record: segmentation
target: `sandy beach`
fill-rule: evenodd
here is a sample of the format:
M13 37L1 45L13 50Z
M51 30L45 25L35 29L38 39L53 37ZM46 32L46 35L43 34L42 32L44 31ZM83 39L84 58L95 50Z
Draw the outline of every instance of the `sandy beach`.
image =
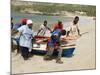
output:
M69 58L65 57L62 57L62 61L65 63L61 64L57 64L55 59L50 61L45 61L43 60L43 56L34 55L33 57L29 58L29 60L25 61L23 59L20 54L17 54L16 56L16 52L12 53L11 54L12 57L11 62L12 74L24 73L28 73L43 72L59 71L77 70L91 69L95 69L95 50L96 52L95 47L95 23L93 19L93 23L90 25L81 25L79 26L81 31L81 33L87 32L87 33L82 35L77 41L76 44L76 48L74 52L74 56ZM91 19L90 17L89 19Z

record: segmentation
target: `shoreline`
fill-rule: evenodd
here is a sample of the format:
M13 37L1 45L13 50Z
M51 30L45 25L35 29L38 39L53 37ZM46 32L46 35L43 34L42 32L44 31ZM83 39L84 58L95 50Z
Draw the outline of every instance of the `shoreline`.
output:
M35 11L37 12L33 11L35 12L28 12L30 13L24 12L13 12L11 13L16 13L21 14L19 13L24 14L37 15L38 15L42 16L40 15L45 16L56 16L69 17L81 16L84 17L96 18L96 16L91 16L85 15L77 14L70 12L66 11L66 14L60 14L60 13L55 15L55 13L47 13L39 12Z

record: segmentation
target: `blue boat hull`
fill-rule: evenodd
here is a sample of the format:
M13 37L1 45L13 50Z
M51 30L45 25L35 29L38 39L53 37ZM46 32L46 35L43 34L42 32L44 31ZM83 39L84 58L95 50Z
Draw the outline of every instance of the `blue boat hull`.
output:
M68 57L73 55L75 48L75 47L71 48L67 48L63 49L62 57L63 56L64 57ZM37 55L45 55L47 51L41 50L32 50L32 54L33 53ZM53 54L54 56L58 55L58 51L56 49Z

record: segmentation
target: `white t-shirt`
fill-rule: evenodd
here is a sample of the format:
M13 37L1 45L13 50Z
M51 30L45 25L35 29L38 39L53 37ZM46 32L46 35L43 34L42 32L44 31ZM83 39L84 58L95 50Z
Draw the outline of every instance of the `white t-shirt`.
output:
M41 30L39 34L40 35L45 35L46 33L47 31L48 33L48 28L46 27L42 24L40 27L40 31Z
M20 46L27 47L30 49L32 49L32 41L33 33L32 29L30 29L27 25L23 25L25 26L20 26L22 27L18 28L18 30L21 34L20 35L20 43L19 41L20 45Z
M78 24L74 25L72 24L74 23L70 23L70 26L66 28L68 29L65 30L70 31L70 35L78 35L78 30L77 32Z

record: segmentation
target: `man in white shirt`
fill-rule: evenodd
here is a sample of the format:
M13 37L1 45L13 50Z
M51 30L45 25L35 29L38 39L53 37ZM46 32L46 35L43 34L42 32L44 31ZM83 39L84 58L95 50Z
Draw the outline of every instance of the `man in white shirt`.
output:
M67 36L72 35L77 35L81 36L80 31L78 25L79 17L77 16L76 15L73 21L73 23L71 23L71 25L67 33Z
M45 35L47 31L51 32L51 30L48 26L47 28L47 22L46 19L42 25L41 25L39 30L38 31L37 35L41 35L44 36Z
M14 48L15 45L17 45L17 53L20 53L19 40L20 40L19 34L16 34L17 35L11 36L12 41L11 41L12 42L12 49ZM21 23L17 23L13 27L12 29L11 32L13 32L16 31L17 29L20 28L21 26L26 25L27 19L26 18L21 19ZM16 42L14 43L14 42ZM15 43L17 43L15 44ZM13 50L12 50L13 51Z
M23 60L27 60L29 56L29 49L32 49L32 44L33 34L32 27L33 23L32 20L27 20L27 25L24 25L17 29L16 33L19 32L20 34L20 39L19 43L22 57L25 59Z

